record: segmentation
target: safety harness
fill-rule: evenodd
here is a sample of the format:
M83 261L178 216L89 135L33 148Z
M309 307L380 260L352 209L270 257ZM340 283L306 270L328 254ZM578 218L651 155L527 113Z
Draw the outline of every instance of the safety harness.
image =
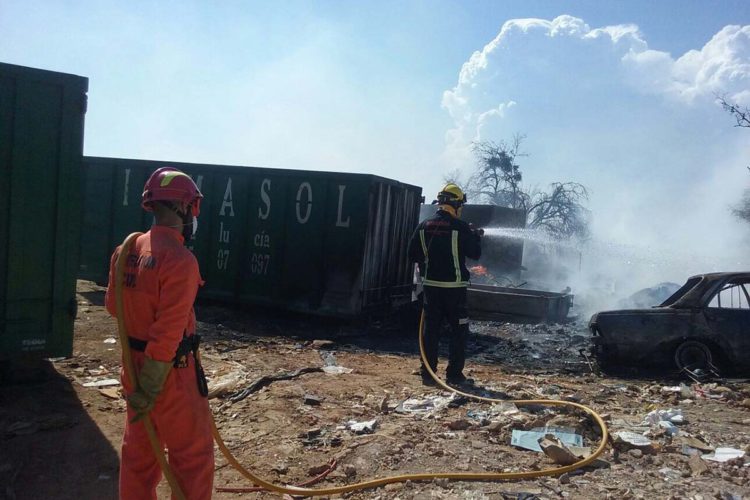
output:
M204 397L208 397L208 386L206 377L200 361L199 351L199 347L201 340L201 336L196 334L189 336L184 334L173 359L173 364L174 368L186 368L188 365L188 356L191 352L194 356L197 383L200 394ZM135 338L128 335L128 344L132 350L140 352L145 352L148 341Z

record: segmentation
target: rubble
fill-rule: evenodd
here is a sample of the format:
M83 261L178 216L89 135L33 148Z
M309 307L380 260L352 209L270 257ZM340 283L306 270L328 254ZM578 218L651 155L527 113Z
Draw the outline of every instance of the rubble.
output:
M579 461L583 458L576 455L559 440L553 435L547 435L539 441L539 445L543 452L557 464L565 466L570 465Z
M459 419L457 420L451 421L446 424L449 429L456 431L460 431L468 429L471 425L467 420L463 419Z
M688 464L691 470L692 476L699 476L709 471L707 464L703 460L698 454L693 454L688 461Z
M661 474L664 480L670 482L679 480L682 476L681 472L672 468L666 467L662 467L664 468L660 468L658 472Z
M706 452L711 452L715 449L703 441L695 437L687 435L682 435L673 440L674 443L689 447L689 448Z
M303 399L303 403L307 405L314 406L318 406L322 403L322 399L320 397L310 394L305 394Z
M624 450L628 450L632 448L636 448L647 453L652 453L655 449L653 443L643 435L628 431L620 431L612 433L615 447Z
M633 449L629 449L627 453L631 456L635 458L640 458L643 456L643 452L641 449L637 448L631 448Z
M122 396L119 388L113 388L109 388L99 389L99 393L108 398L111 399L117 400L122 399Z

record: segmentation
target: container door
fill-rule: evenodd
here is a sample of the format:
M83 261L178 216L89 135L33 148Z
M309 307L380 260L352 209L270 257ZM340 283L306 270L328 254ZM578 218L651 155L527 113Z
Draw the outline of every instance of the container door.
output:
M18 77L0 75L0 159L2 163L2 207L0 232L2 251L1 302L4 306L0 339L0 357L11 357L16 353L34 352L48 356L70 355L72 349L72 333L75 310L75 278L77 269L81 194L80 170L85 96L85 79L80 79L76 88L42 78Z
M6 287L8 266L9 234L10 190L12 169L11 168L14 106L14 82L9 78L0 76L0 344L4 351L10 347L6 332L6 303L8 287Z
M111 245L112 241L111 207L113 202L114 172L111 165L103 165L84 158L84 197L82 215L81 248L78 278L93 281L100 284L106 284L108 277L109 260L113 249Z

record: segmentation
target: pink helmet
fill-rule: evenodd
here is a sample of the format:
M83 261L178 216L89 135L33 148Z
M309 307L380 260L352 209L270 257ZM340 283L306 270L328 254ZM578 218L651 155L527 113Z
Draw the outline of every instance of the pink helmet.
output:
M188 175L177 169L170 167L162 167L153 172L145 184L142 196L142 207L148 211L152 211L151 202L156 201L169 201L178 203L181 210L185 211L188 205L191 206L192 215L196 217L199 215L200 207L200 202L203 196L195 183Z

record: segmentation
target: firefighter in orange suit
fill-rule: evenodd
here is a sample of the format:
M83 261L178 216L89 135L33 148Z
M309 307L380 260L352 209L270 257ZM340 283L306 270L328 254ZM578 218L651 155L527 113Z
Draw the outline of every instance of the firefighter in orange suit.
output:
M438 209L436 214L419 224L410 241L408 252L410 259L418 264L424 287L423 305L424 317L423 339L426 357L431 370L437 374L438 348L442 323L445 318L450 325L449 359L446 371L446 381L452 385L470 382L463 374L465 362L465 348L469 330L469 322L466 303L469 272L465 264L465 258L479 259L481 255L481 238L484 230L473 228L460 218L462 208L466 201L466 196L457 184L449 183L437 194ZM425 385L435 385L423 363L421 369L422 380Z
M122 446L119 489L121 499L156 499L156 488L162 475L141 419L149 413L162 444L168 451L169 464L187 499L209 499L212 493L214 469L213 444L205 378L196 356L200 337L195 334L196 324L193 305L198 289L203 283L196 258L184 245L186 239L192 238L202 195L190 177L176 169L166 167L156 170L146 182L142 198L142 207L154 215L154 224L149 231L136 239L126 259L123 287L124 318L138 381L137 387L132 387L123 371L120 377L127 397L127 418ZM112 257L106 301L107 310L115 317L115 262L120 250L119 246Z

